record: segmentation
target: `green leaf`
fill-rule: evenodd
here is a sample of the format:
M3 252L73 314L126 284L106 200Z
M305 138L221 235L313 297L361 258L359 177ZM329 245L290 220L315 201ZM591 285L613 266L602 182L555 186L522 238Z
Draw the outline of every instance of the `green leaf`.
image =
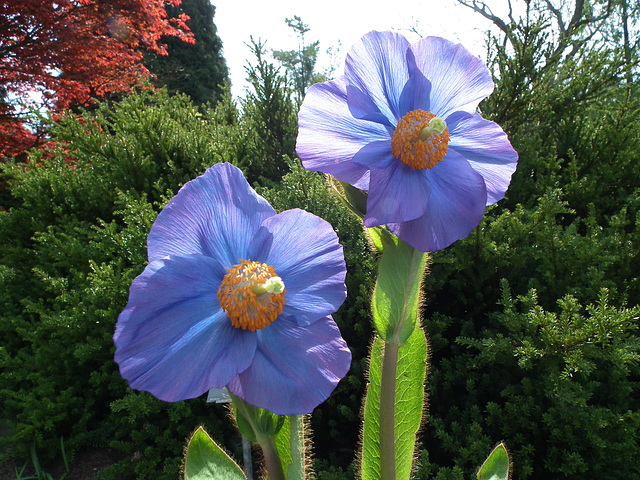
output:
M397 335L400 344L404 343L412 333L416 324L421 285L426 263L427 255L411 247L393 235L390 242L385 242L383 254L380 262L378 278L373 295L372 306L374 325L379 335L386 341Z
M290 442L290 420L288 416L285 416L282 426L275 436L275 442L276 446L282 466L285 475L289 478L288 470L292 464L292 460Z
M510 458L505 445L502 442L496 446L480 468L477 474L477 480L509 480L510 462Z
M247 480L241 468L209 437L209 436L202 427L199 427L188 442L185 458L184 475L185 480Z
M397 480L405 480L410 477L417 434L421 426L424 400L424 385L426 373L427 342L422 328L416 328L411 336L399 349L396 379L395 416L395 442L396 476ZM384 342L378 336L374 341L371 352L368 387L365 401L362 452L362 480L380 480L380 450L379 431L380 387Z
M384 241L382 235L382 230L378 227L373 227L371 228L367 228L366 231L371 241L375 247L379 252L384 252Z
M239 430L246 437L253 443L258 443L258 437L274 437L282 427L285 420L285 416L279 416L267 410L256 407L248 403L232 394L230 394L233 402L233 407L234 417Z
M340 182L343 192L343 199L351 211L360 218L363 218L366 213L366 209L368 193L364 191L360 190L345 182Z

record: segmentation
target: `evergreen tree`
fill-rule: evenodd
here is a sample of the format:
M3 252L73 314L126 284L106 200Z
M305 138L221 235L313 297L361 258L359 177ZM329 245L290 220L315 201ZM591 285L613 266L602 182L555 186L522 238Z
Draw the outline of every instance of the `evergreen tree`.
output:
M214 23L215 7L206 0L183 0L180 6L167 8L167 12L170 18L177 18L181 15L187 15L191 18L187 23L196 40L195 44L187 44L170 38L166 39L168 55L151 55L147 57L146 64L150 71L157 77L154 83L158 86L166 86L170 94L174 94L178 92L189 95L196 105L201 105L209 102L214 104L222 97L223 85L228 79L228 72L225 60L222 55L222 43L217 34L217 29Z
M308 88L315 83L327 80L324 76L315 72L315 68L319 47L319 40L306 46L305 39L305 34L310 31L308 25L304 23L300 17L295 16L292 18L286 18L287 25L295 31L298 38L299 45L298 50L273 50L273 57L280 62L285 69L296 93L297 99L301 102L305 95Z
M254 91L248 93L243 104L243 125L251 134L248 143L251 154L242 165L248 180L252 182L260 178L277 181L289 170L285 157L293 158L295 154L295 144L297 132L297 119L295 105L291 98L292 93L287 85L287 78L280 74L280 69L271 64L265 57L264 43L251 38L251 49L256 58L257 64L247 67L248 79Z

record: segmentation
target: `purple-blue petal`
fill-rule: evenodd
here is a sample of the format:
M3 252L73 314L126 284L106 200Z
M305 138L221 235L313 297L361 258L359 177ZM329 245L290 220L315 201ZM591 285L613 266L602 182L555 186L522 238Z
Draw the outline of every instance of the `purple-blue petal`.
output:
M424 171L412 170L397 159L394 164L385 169L377 168L371 170L370 188L367 200L367 211L363 220L365 226L371 227L389 223L403 222L415 219L423 215L427 207L431 191L431 184Z
M180 257L169 257L150 263L132 283L128 305L118 318L114 340L116 346L115 361L119 364L121 376L128 381L131 388L148 391L161 400L170 402L198 397L211 388L221 388L251 364L257 344L257 336L251 332L234 328L220 306L217 295L221 279L226 272L220 263L209 257L198 255Z
M275 214L275 210L249 186L241 171L236 167L226 163L213 165L201 176L185 184L178 193L159 214L147 239L149 262L171 255L201 254L219 259L223 265L230 266L238 263L239 258L245 259L249 242L263 220Z
M372 141L360 149L354 156L352 160L353 162L364 166L369 169L374 168L383 168L390 167L396 160L393 158L392 153L391 137L383 140ZM369 183L372 181L369 178Z
M439 37L427 37L409 46L413 53L417 67L431 83L430 102L430 111L440 117L446 117L455 111L461 110L471 113L475 111L480 101L492 93L494 86L491 76L485 64L462 46Z
M302 210L294 209L283 212L264 221L252 242L251 258L272 265L284 282L286 291L283 315L290 315L301 326L308 325L336 311L346 298L346 287L344 282L346 275L346 265L344 260L343 247L339 244L337 235L329 223L318 217Z
M258 344L252 365L229 383L228 388L233 394L255 406L269 410L278 415L310 414L318 405L326 400L350 368L351 354L333 319L329 315L306 327L300 327L292 320L286 317L280 317L265 329L258 331Z
M424 252L440 250L447 247L457 240L467 237L472 230L479 224L486 206L486 188L482 176L470 167L467 161L457 155L451 156L447 155L444 160L428 171L428 177L431 184L431 191L429 197L426 201L426 211L421 217L407 222L393 223L388 224L389 229L400 238L413 247Z
M401 94L400 101L400 114L403 116L412 111L417 110L430 111L431 105L430 97L431 89L431 82L418 69L414 69Z
M362 189L368 188L369 175L366 167L352 162L353 156L364 146L372 141L390 139L389 128L381 124L354 118L347 105L346 86L344 76L333 81L314 85L309 89L301 107L298 118L298 132L296 151L306 169L313 171L319 171L333 175L337 179L351 184Z
M376 105L368 94L353 86L347 84L346 91L349 110L354 118L382 124L393 129L397 123L395 118L385 115L377 105Z
M487 205L495 203L503 198L516 168L518 156L501 127L495 123L485 119L477 113L471 116L454 114L451 122L447 119L451 136L449 147L449 155L456 153L465 158L473 169L483 176L487 190Z
M377 32L373 31L362 37L351 49L346 57L345 68L345 75L348 85L360 93L352 99L351 90L348 99L349 103L356 102L356 111L361 115L382 113L394 126L401 117L400 99L403 89L409 78L409 74L406 57L409 43L402 35L390 32ZM360 95L368 96L370 101L364 102ZM371 110L366 110L367 104Z

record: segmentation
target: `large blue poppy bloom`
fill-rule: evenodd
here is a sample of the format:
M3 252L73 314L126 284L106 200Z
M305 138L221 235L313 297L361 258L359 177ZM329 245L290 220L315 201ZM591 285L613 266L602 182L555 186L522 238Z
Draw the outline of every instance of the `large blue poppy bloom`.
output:
M461 46L437 37L427 37L411 45L402 35L389 32L369 32L351 49L346 60L344 76L310 88L299 113L299 132L296 149L306 169L328 173L368 193L365 226L370 227L386 224L393 233L422 252L439 250L466 236L478 225L486 207L503 198L517 164L517 154L498 125L481 117L476 111L479 102L493 91L494 86L486 66Z
M200 396L211 388L227 387L232 393L250 403L278 414L306 414L325 400L349 369L351 355L331 315L344 302L346 269L342 248L330 224L312 214L296 209L278 213L249 186L239 169L229 164L218 164L185 185L156 218L148 238L148 267L132 282L128 304L118 319L114 339L120 372L132 388L147 391L163 401L177 401Z

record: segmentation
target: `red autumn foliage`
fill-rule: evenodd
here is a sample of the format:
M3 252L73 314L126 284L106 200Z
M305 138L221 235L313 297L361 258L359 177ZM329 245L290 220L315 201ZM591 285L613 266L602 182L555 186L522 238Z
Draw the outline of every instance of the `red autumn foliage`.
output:
M51 112L60 112L72 105L88 104L93 97L126 92L149 73L141 63L144 50L166 55L166 48L161 42L161 36L174 36L192 44L194 40L186 24L188 16L167 19L165 5L178 6L182 0L3 0L0 4L0 157L18 154L38 140L38 134L25 127L17 105L40 106Z

